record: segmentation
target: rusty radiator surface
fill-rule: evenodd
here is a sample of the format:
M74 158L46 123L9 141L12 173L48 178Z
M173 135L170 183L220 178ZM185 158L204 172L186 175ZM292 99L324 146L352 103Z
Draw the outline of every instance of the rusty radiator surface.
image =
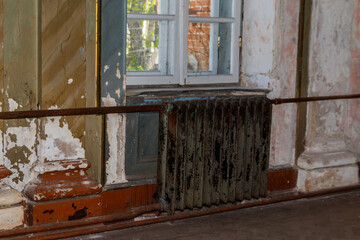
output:
M210 100L181 101L169 103L166 110L160 115L160 127L158 177L158 192L160 199L169 203L170 210L173 214L175 211L236 202L246 199L265 197L267 193L267 180L269 156L271 116L271 103L265 96L245 96Z

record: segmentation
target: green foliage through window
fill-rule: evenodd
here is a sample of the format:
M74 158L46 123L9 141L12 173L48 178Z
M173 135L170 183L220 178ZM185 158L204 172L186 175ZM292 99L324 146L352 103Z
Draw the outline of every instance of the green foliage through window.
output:
M126 50L127 56L126 64L127 68L127 71L158 71L158 59L159 37L159 21L135 20L128 20L127 25L127 46ZM158 6L158 2L155 0L127 0L127 13L150 14L157 14Z

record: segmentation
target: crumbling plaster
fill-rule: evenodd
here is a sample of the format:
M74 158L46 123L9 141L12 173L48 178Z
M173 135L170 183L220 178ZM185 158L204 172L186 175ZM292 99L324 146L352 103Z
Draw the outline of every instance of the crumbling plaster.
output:
M6 127L6 131L3 137L4 147L3 153L4 155L3 160L6 167L14 173L2 181L21 192L27 184L36 178L39 172L39 166L46 161L50 161L80 159L85 158L85 151L79 139L74 137L66 121L60 117L48 118L39 120L33 119L27 119L25 126ZM57 170L63 170L60 164Z
M7 168L13 172L13 174L3 180L3 182L16 189L19 191L23 190L26 184L36 177L36 173L31 169L35 166L38 159L37 154L37 121L34 119L30 120L28 118L23 126L11 127L7 127L3 137L4 139L4 164Z
M106 184L115 184L127 182L125 174L125 151L126 129L126 114L109 114L107 117L106 123L107 145L108 149L106 159L106 164L105 168L106 172ZM112 98L109 93L106 98L102 98L103 105L106 107L115 106L117 105L115 98Z
M299 10L299 1L295 0L244 0L243 36L242 65L242 85L256 87L268 88L272 91L268 94L270 98L288 98L295 97L297 57L297 53ZM293 104L274 106L272 120L272 134L270 160L270 166L295 165L295 147L296 115L297 107Z
M311 17L312 21L310 38L309 61L309 84L308 95L313 96L336 95L345 95L352 92L351 85L352 41L353 28L351 27L354 20L352 12L355 6L360 1L342 1L342 2L327 0L314 1ZM355 114L349 112L350 100L340 100L338 101L331 101L319 102L308 104L308 114L306 136L306 151L310 152L333 151L338 151L349 149L349 145L353 144L350 136L354 134L349 128L349 123L348 116Z
M353 19L351 25L351 32L350 49L351 53L350 72L350 92L348 93L356 94L360 93L360 0L356 0L353 6ZM349 100L349 111L348 124L346 130L348 138L347 144L350 150L357 153L359 158L360 158L360 101L359 99L355 100Z
M309 56L309 83L308 96L338 95L349 93L349 85L351 54L350 48L352 15L347 13L352 13L353 5L354 1L346 1L342 2L326 0L314 1L313 5ZM307 151L314 151L318 150L320 142L324 147L334 141L341 143L345 140L344 132L347 124L348 108L348 101L343 100L339 101L334 101L320 102L308 104L308 121L306 143ZM334 139L329 142L328 139Z
M299 172L297 186L301 191L312 191L355 184L359 183L358 163L359 149L359 143L354 142L358 133L351 125L356 125L359 119L358 110L352 106L357 105L358 100L339 100L335 101L323 101L308 104L305 148L305 152L298 159ZM309 51L309 81L308 96L345 95L355 92L359 93L357 88L359 79L354 72L353 68L359 67L358 61L354 58L354 54L360 41L357 37L359 25L357 19L360 1L356 0L340 1L324 0L320 1L313 1L312 9Z

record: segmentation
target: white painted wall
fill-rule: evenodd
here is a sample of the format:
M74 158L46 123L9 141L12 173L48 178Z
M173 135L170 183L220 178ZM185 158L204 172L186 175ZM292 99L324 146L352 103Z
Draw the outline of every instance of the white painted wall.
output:
M271 91L268 98L286 98L295 97L297 53L298 26L299 12L299 1L295 0L244 0L243 41L242 66L242 85L247 86L269 88ZM274 106L272 120L272 135L271 146L270 165L273 166L295 165L295 144L296 116L297 106L293 104L286 104L288 105Z
M358 2L354 0L342 1L323 0L319 1L314 1L313 5L309 58L309 83L308 96L343 95L350 94L352 51L352 23L354 20L353 10ZM341 100L337 101L332 101L320 102L308 104L308 113L306 139L306 150L309 152L334 151L348 149L346 142L351 142L351 131L348 131L349 127L349 100Z

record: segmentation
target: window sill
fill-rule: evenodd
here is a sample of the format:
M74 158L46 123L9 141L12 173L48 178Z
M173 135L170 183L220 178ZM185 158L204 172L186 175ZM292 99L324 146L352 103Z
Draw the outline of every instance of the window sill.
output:
M167 98L190 97L199 96L203 97L226 96L232 96L255 95L265 95L271 91L270 89L262 88L247 87L231 86L218 87L210 86L204 87L180 87L160 88L128 89L126 92L127 97L133 97L156 98Z

